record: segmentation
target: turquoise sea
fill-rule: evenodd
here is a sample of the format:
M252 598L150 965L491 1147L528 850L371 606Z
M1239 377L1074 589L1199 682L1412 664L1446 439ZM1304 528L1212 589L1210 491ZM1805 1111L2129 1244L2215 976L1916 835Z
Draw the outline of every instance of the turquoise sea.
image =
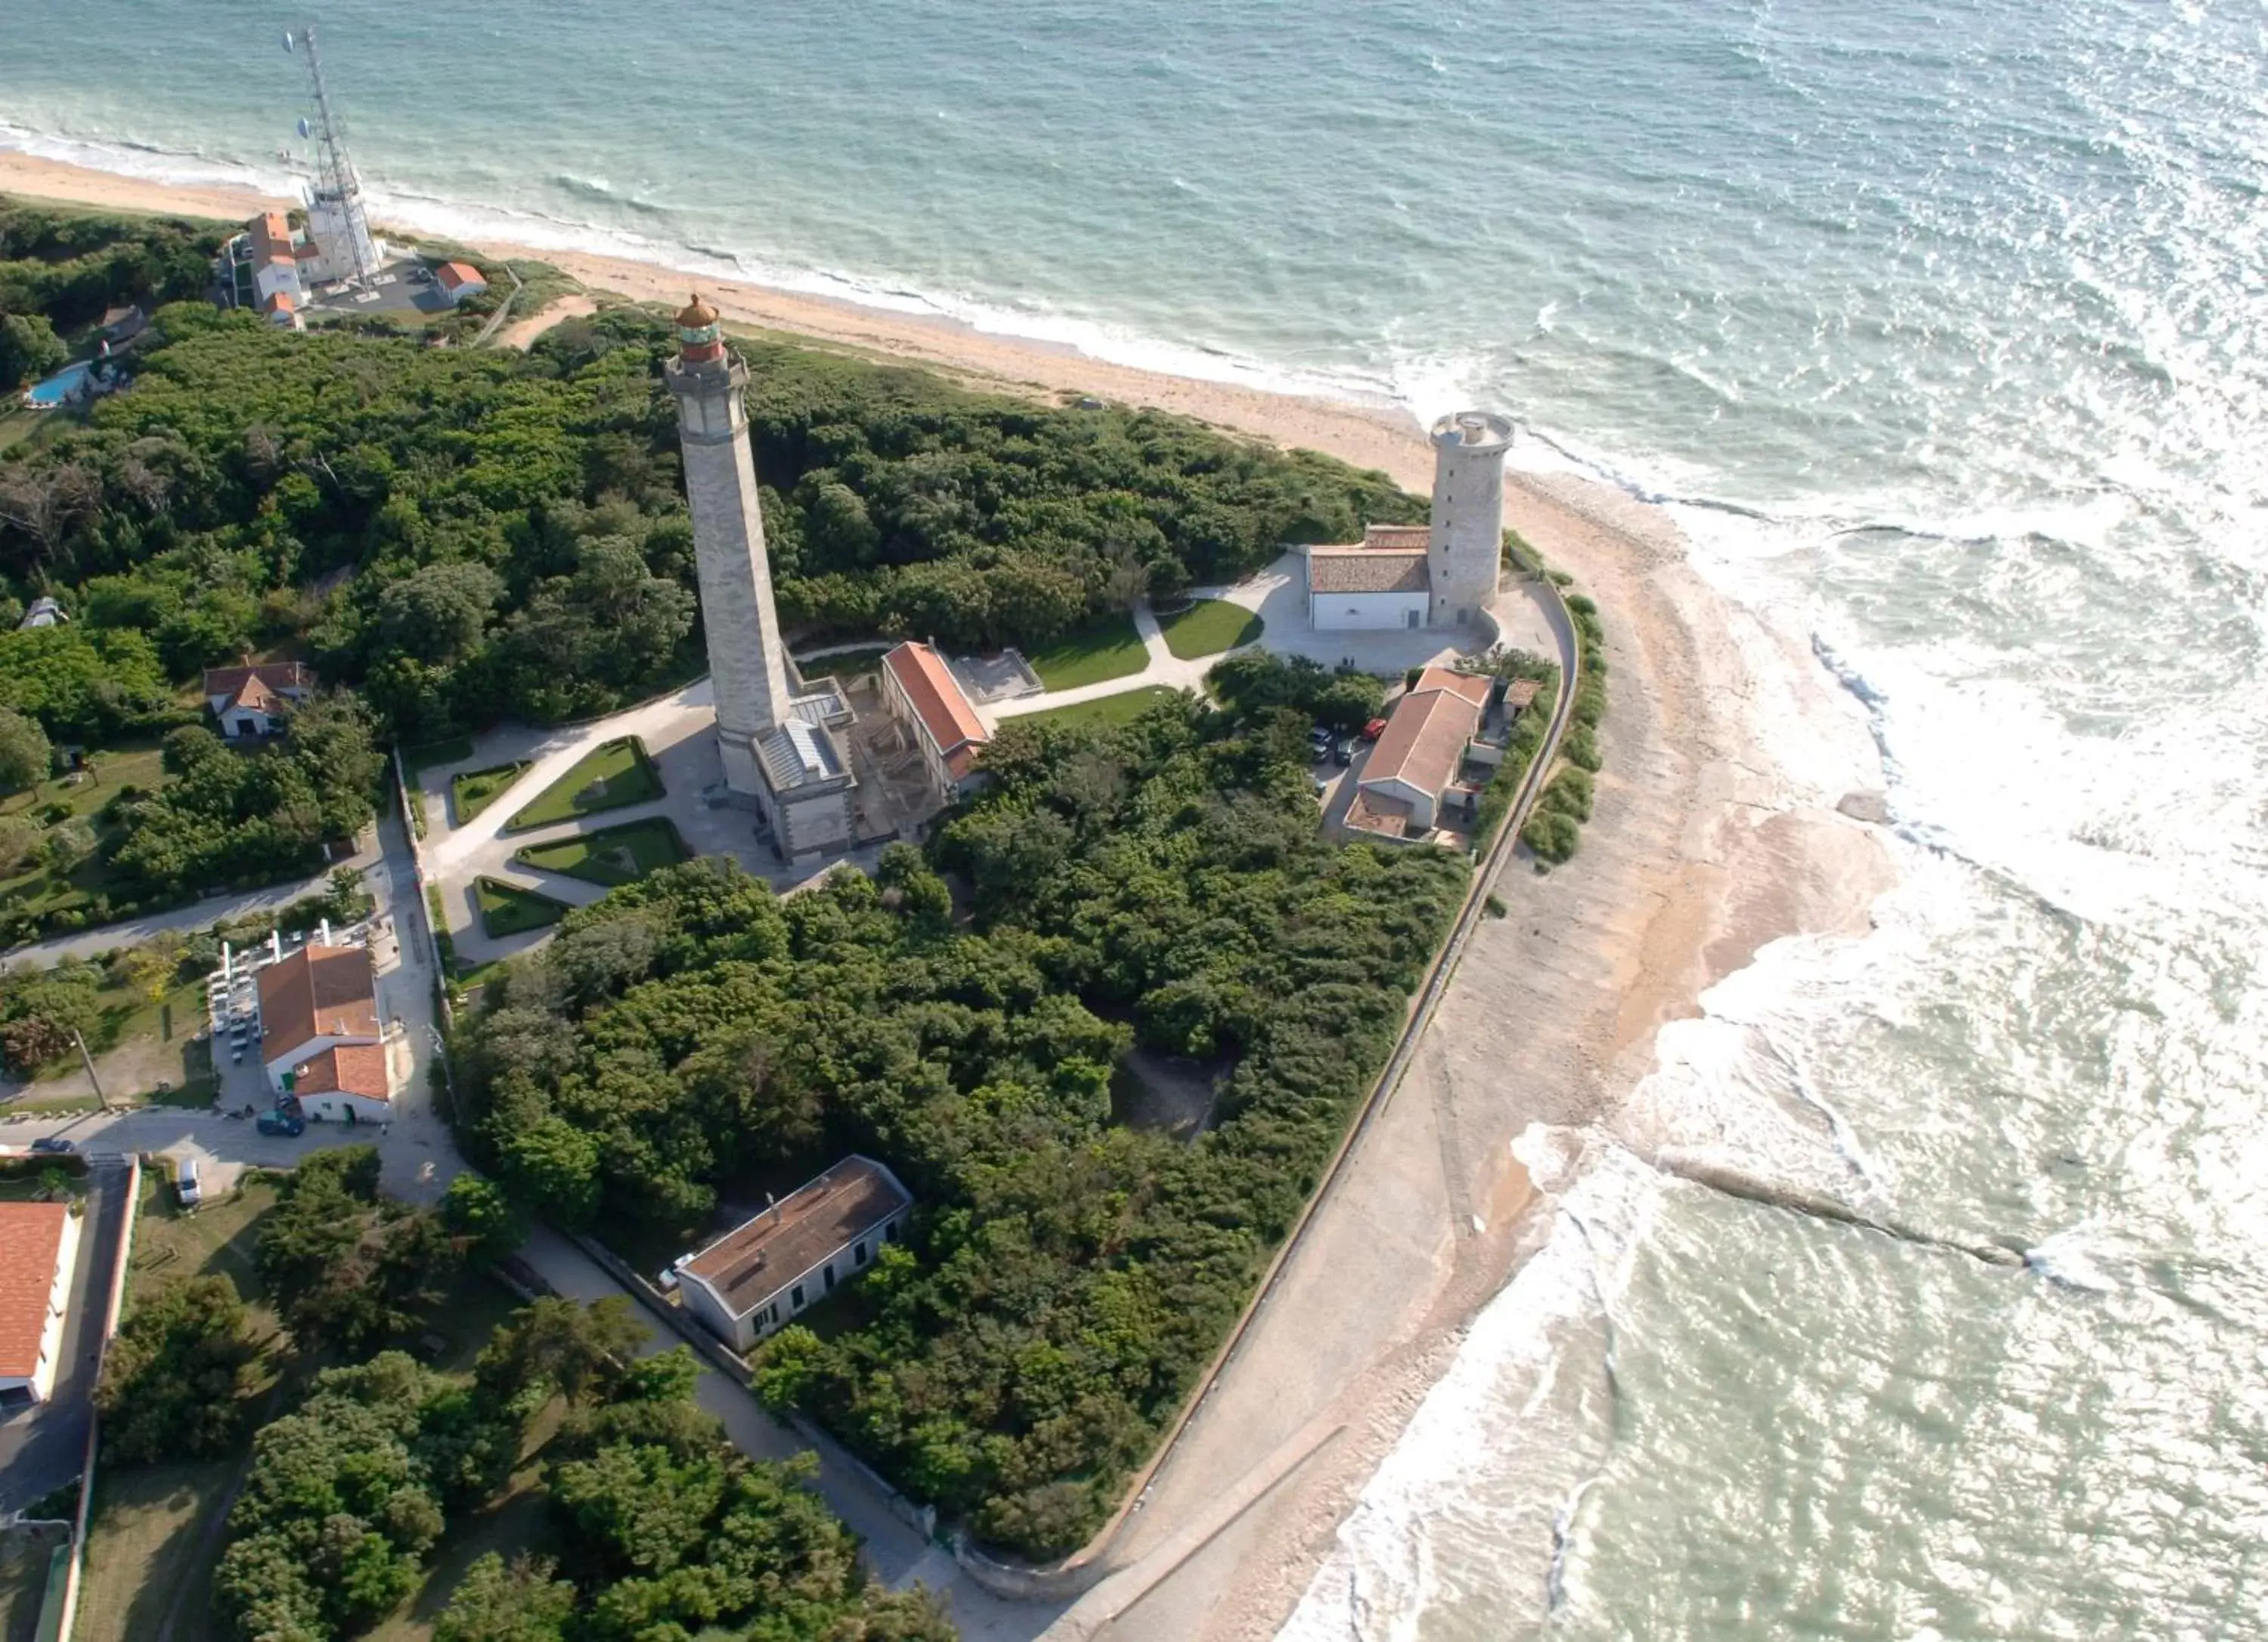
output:
M606 249L958 318L1142 364L1442 409L1469 400L1509 409L1570 459L1673 505L1710 580L1765 617L1864 711L1895 822L1901 877L1865 939L1778 944L1664 1036L1662 1066L1613 1134L1589 1137L1546 1248L1486 1313L1359 1508L1286 1635L1317 1638L2235 1638L2268 1633L2268 11L2257 0L1595 0L1594 4L902 0L897 5L503 0L454 11L335 0L315 8L357 157L382 214L431 228ZM11 0L0 12L0 144L157 177L279 180L302 96L279 33L300 18L226 0ZM2023 1272L1719 1197L1636 1160L1665 1143L1835 1189L1885 1219L2030 1251ZM1792 755L1790 796L1834 800Z

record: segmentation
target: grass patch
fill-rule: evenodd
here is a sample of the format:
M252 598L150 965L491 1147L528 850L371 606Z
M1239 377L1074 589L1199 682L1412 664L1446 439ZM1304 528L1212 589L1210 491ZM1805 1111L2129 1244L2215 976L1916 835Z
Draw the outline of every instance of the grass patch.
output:
M1173 656L1184 660L1216 654L1258 641L1264 629L1261 616L1225 600L1198 600L1184 611L1159 618L1165 641Z
M35 933L31 924L59 914L74 913L79 921L70 927L98 925L113 917L109 902L121 882L102 860L102 850L111 843L118 824L101 818L100 811L129 785L149 794L171 784L173 777L162 769L159 749L153 744L88 753L83 770L41 782L0 802L0 816L31 820L38 828L38 850L26 865L0 881L0 921L24 923L17 936L28 939ZM48 843L61 830L77 822L92 828L95 849L76 865L60 872L43 854Z
M408 777L414 784L424 769L469 760L476 750L469 737L455 737L402 748L401 758Z
M475 880L476 900L483 930L490 939L502 939L547 926L564 917L571 908L556 899L483 875Z
M1026 657L1048 690L1069 689L1141 673L1148 664L1148 652L1130 615L1120 615L1083 629L1043 649L1026 652Z
M516 852L514 858L534 868L556 872L608 887L629 884L650 873L688 860L691 855L671 820L655 817L552 842L526 846Z
M11 1529L0 1533L0 1642L39 1642L39 1623L53 1567L59 1585L63 1564L55 1553L68 1545L67 1529Z
M228 1491L241 1462L236 1459L134 1468L99 1468L74 1642L143 1642L159 1634L171 1615L174 1642L217 1642L218 1633L210 1616L212 1558L201 1553L205 1528Z
M510 820L504 830L512 833L558 823L610 809L649 801L663 796L664 784L640 740L625 737L597 747Z
M451 792L454 827L466 827L524 775L530 766L529 761L519 761L458 775L451 780Z
M1017 717L1002 722L1042 724L1072 727L1115 728L1130 723L1154 705L1173 699L1181 693L1166 686L1150 686L1132 689L1086 702Z

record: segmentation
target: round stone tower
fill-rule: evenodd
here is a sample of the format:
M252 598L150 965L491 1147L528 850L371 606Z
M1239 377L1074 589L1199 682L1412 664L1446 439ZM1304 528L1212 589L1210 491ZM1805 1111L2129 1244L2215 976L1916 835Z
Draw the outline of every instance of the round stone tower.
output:
M665 364L665 379L679 407L681 454L695 541L699 590L725 775L729 790L771 814L755 742L790 715L791 697L785 674L743 400L747 369L725 347L718 310L697 296L677 316L679 353Z
M1498 592L1503 540L1503 465L1514 437L1511 422L1502 416L1481 411L1463 411L1441 417L1432 426L1430 438L1436 452L1436 475L1432 494L1428 563L1431 593L1428 624L1434 627L1474 626Z

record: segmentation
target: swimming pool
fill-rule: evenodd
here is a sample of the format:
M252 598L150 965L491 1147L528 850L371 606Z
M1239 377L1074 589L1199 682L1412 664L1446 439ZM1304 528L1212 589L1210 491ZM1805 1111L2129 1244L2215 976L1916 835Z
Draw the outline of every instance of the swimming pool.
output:
M53 408L66 402L81 387L92 368L90 362L79 362L69 365L55 375L34 385L25 394L25 403L34 409Z

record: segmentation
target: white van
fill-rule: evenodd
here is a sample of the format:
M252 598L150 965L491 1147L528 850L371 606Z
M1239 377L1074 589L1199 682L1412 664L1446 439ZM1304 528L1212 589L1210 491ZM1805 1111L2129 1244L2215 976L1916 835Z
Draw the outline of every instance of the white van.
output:
M201 1202L201 1188L197 1161L193 1159L183 1159L179 1164L176 1180L178 1201L184 1208L195 1208Z

